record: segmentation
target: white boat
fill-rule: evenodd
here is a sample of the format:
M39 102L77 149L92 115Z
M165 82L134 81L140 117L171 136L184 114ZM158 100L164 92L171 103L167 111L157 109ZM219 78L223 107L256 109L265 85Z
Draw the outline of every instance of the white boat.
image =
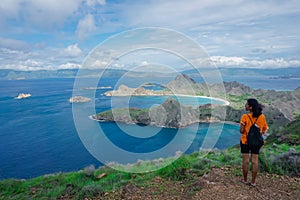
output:
M17 99L21 99L31 97L31 94L27 93L29 94L22 93L18 93L20 94L15 98Z

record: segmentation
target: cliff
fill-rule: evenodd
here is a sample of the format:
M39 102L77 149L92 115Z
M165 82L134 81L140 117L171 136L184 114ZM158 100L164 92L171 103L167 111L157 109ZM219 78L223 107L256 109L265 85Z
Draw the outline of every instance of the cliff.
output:
M226 100L230 102L230 106L226 106L227 115L225 120L230 121L239 122L240 116L245 112L244 107L245 103L248 98L256 98L264 105L264 113L266 116L270 128L270 132L276 131L279 127L283 126L292 121L294 121L296 116L300 114L300 90L299 88L293 91L279 91L271 90L253 89L243 84L233 81L235 82L226 82L209 85L210 90L216 95L213 97L222 97L220 88L224 87L227 96ZM161 91L146 90L144 87L136 88L130 88L124 85L122 85L116 90L106 92L105 95L110 96L124 96L129 95L142 96L179 94L190 95L211 96L206 83L198 83L186 75L182 74L177 76L174 80L164 85L165 89ZM210 117L210 111L206 113L206 117Z
M134 123L146 125L150 125L162 127L175 128L181 128L185 127L194 123L200 122L219 121L219 118L213 118L210 113L211 113L212 105L205 105L195 109L190 106L184 106L179 104L179 102L174 99L170 98L158 106L150 108L152 109L126 108L120 108L107 111L91 116L91 118L96 120L103 121L111 121L127 123ZM129 115L127 114L129 109ZM214 107L217 108L218 106Z

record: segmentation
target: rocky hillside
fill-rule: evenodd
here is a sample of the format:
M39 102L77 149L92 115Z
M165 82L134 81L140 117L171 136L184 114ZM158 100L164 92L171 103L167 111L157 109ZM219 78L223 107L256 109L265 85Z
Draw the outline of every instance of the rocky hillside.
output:
M224 97L224 89L230 105L226 107L226 121L239 122L241 115L245 112L244 107L245 103L248 98L256 98L264 105L264 114L266 115L267 121L270 127L270 132L276 132L278 128L287 124L295 119L297 115L300 115L300 88L293 91L284 91L266 90L258 89L256 90L237 82L224 82L222 85L220 84L209 85L210 91L205 83L197 83L192 79L186 75L182 75L178 75L175 79L164 86L166 90L160 91L147 90L142 87L138 88L129 88L124 85L120 86L118 90L108 92L104 95L111 96L138 95L138 96L149 95L167 95L174 94L197 95L211 96L210 93L217 94L213 97ZM187 116L172 116L168 111L167 118L169 122L162 123L162 118L166 116L160 116L156 114L155 109L152 109L150 114L153 115L147 120L146 124L151 124L170 127L182 127L188 125L189 123L196 122L194 114L196 113L200 114L198 118L200 121L207 120L207 121L214 120L211 115L211 110L204 107L200 108L200 110L195 111L184 109L184 111L189 110L183 115ZM224 111L218 106L214 106L213 110L215 115L220 114L219 120L225 119L220 115ZM165 103L165 105L160 105L163 110L168 103ZM156 119L156 122L151 122L150 118ZM178 118L182 118L179 122ZM145 122L144 117L143 120Z
M181 128L200 121L199 114L199 110L193 108L189 106L183 106L179 104L179 102L174 99L170 98L165 101L165 102L158 106L149 109L129 108L129 113L127 108L115 109L103 112L92 116L93 119L101 121L112 121L128 123L128 124L133 123L163 127L174 128ZM203 115L202 120L208 116Z
M272 130L273 131L286 124L291 121L295 120L296 116L300 115L300 88L293 91L279 91L271 90L253 89L243 84L236 82L227 82L210 85L209 84L210 91L205 83L197 83L186 75L178 75L175 80L167 84L166 87L175 90L179 93L181 92L185 94L194 94L201 95L210 96L211 91L217 95L213 97L220 97L224 96L222 88L224 88L226 93L227 99L230 103L230 107L227 108L227 115L226 119L229 121L238 121L240 116L244 111L244 107L245 103L248 98L256 98L261 102L264 107L264 113ZM186 90L183 88L189 88Z
M212 85L208 85L211 91L217 91L213 94L223 93L221 89L224 86L228 101L230 101L232 107L238 109L244 108L245 101L250 97L258 99L266 108L270 113L273 109L277 112L281 112L285 118L291 121L295 120L295 117L300 114L300 87L293 91L277 91L273 90L253 89L243 84L233 81L235 82L224 82L222 87L220 83ZM194 89L195 91L186 90L185 93L193 94L192 93L205 95L210 97L210 94L205 83L197 83L186 75L178 75L175 80L165 85L169 88L181 88L177 91L184 91L184 88Z
M269 140L272 142L282 144L284 143L290 145L300 145L300 116L298 116L296 120L288 124L280 129L278 129L275 133L268 137L268 141Z

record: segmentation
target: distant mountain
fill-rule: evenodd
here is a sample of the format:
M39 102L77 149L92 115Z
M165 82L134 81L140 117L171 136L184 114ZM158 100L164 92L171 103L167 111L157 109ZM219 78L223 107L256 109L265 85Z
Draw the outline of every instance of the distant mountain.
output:
M234 76L239 77L248 76L266 76L270 78L275 79L300 78L300 68L290 68L268 69L261 69L239 68L221 68L217 68L223 77ZM77 74L78 69L49 70L25 71L20 71L9 69L0 69L0 80L6 80L29 79L57 78L75 78ZM147 76L164 77L172 77L176 76L176 73L158 73L154 71L153 72L147 71L149 72L127 70L121 69L107 69L102 76L107 77L120 77L126 73L126 76L131 77L143 77ZM85 77L95 77L100 75L104 70L98 69L93 70L91 69L81 69L81 75ZM203 82L202 78L198 71L194 69L195 70L190 70L182 71L181 73L193 78L197 77L197 81ZM201 72L206 72L212 69L206 68L208 69L201 69Z
M80 70L80 76L77 75L78 71L78 69L53 70L47 70L27 71L5 70L0 70L0 80L9 80L30 79L34 79L55 78L73 78L80 77L78 78L91 77L99 77L100 75L104 77L120 77L128 71L125 70L120 70L110 69L103 71L105 70L92 70L86 69Z
M300 77L300 67L286 68L280 68L262 69L256 68L258 69L250 68L229 68L219 67L218 69L222 76L267 76L271 78L287 78ZM192 70L182 71L183 74L187 74L191 77L195 76L199 76L199 72L195 69ZM201 69L200 72L203 71L203 72L211 70L212 69L206 68L208 69Z
M80 75L78 75L78 69L51 70L47 70L25 71L21 71L6 69L0 69L0 80L12 80L29 79L33 79L56 78L70 78L101 77L107 77L116 78L121 77L124 75L127 77L143 78L144 77L172 77L176 76L176 72L166 73L159 73L155 71L151 72L135 71L119 69L105 69L107 70L99 69L80 69Z

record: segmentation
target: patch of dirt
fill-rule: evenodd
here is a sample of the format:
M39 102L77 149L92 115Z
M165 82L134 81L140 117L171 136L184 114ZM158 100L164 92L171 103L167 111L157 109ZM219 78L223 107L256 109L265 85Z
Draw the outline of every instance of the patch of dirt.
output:
M156 177L151 180L141 184L132 183L128 184L120 190L104 194L100 197L96 197L93 199L125 199L129 200L138 199L148 200L157 199L180 199L184 200L189 199L201 199L205 200L226 199L272 199L294 199L292 200L300 199L300 178L294 178L286 176L282 176L263 173L259 173L257 177L257 185L256 187L240 182L241 178L238 174L240 169L232 167L224 167L222 168L214 168L207 174L203 176L198 176L194 174L189 175L193 175L193 179L177 181L168 180L160 177ZM251 172L248 178L251 179Z

